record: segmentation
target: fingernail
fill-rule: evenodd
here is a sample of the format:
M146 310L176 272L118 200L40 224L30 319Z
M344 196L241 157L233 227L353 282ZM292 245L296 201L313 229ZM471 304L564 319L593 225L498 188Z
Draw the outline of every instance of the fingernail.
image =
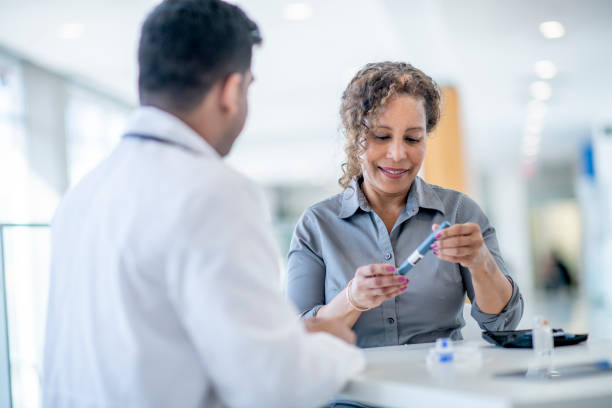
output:
M407 289L407 285L405 285L401 287L402 292L403 291Z
M435 251L434 249L433 254L437 256L439 253L436 249Z
M401 276L397 279L398 281L398 282L402 283L407 281L407 279L405 277Z
M429 246L433 249L438 247L436 246L438 246L436 242L433 243Z
M443 234L439 233L437 234L436 234L435 238L438 239L442 237L442 235Z
M389 271L395 271L396 268L392 265L389 265L385 268Z

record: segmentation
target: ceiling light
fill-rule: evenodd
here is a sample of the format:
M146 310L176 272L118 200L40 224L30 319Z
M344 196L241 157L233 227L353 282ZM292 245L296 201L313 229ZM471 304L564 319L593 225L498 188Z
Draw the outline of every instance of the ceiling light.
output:
M542 123L545 115L545 109L539 110L529 109L528 107L526 123L528 127L529 126L532 125L541 126Z
M552 91L550 84L544 81L537 81L530 84L530 89L532 97L538 100L542 101L547 100L551 97Z
M556 76L557 70L555 65L553 62L546 60L542 60L535 63L534 68L535 72L537 76L543 79L550 79Z
M72 40L80 38L84 32L84 25L77 23L70 23L66 24L62 24L59 28L57 32L57 36L61 39L66 40Z
M523 139L523 146L527 147L531 146L531 147L540 145L539 144L541 139L541 135L539 134L525 134L524 138Z
M540 120L534 121L536 120L530 120L528 119L526 124L525 129L528 134L537 134L541 133L542 129L542 124Z
M533 100L528 103L527 107L528 113L528 118L535 119L541 119L545 116L547 108L546 103L539 100Z
M523 143L522 150L523 154L527 156L537 156L539 152L540 148L540 141L538 140L536 141L529 142L527 143Z
M297 21L307 20L313 16L313 8L309 4L305 3L291 3L286 6L283 11L283 17L288 20Z
M565 30L563 26L560 22L556 21L545 21L547 22L542 22L539 26L540 31L544 37L550 39L561 38L565 34Z

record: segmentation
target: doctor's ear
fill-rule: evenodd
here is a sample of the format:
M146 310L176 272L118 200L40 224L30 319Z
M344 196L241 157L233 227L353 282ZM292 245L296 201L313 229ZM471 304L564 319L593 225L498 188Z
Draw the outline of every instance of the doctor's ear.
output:
M240 110L241 105L244 92L243 92L245 77L245 75L238 73L232 73L226 78L221 87L220 100L220 105L222 110L227 113L232 114Z

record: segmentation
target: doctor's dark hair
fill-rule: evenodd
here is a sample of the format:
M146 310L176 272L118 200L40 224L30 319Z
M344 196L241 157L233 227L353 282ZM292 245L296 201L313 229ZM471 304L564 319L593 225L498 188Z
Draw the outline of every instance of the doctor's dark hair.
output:
M439 88L433 80L420 70L406 62L388 62L370 63L361 68L351 80L343 94L340 111L343 132L345 137L345 146L346 162L342 164L343 175L339 178L339 183L343 188L347 188L351 181L362 176L361 163L360 157L364 151L370 124L375 120L390 100L398 95L409 95L423 100L426 116L426 132L430 133L435 127L440 119L441 99Z
M141 104L145 105L154 100L162 100L170 108L180 111L187 111L196 106L217 81L223 80L233 73L244 73L250 69L253 45L261 44L262 39L257 25L238 7L218 0L165 0L148 15L142 27L138 53L139 72L138 85Z

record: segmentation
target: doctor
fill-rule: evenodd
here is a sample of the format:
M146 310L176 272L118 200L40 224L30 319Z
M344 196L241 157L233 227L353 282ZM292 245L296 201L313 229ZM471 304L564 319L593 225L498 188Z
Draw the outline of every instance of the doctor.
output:
M364 357L352 344L355 335L339 322L299 322L296 309L286 303L279 292L277 259L259 190L223 162L243 127L247 114L247 92L253 79L250 69L252 46L261 42L257 26L238 7L216 0L166 0L154 9L143 24L138 54L140 106L132 115L122 140L111 155L66 196L54 217L52 229L53 245L43 384L43 404L47 407L318 407L340 390L348 378L364 368Z

